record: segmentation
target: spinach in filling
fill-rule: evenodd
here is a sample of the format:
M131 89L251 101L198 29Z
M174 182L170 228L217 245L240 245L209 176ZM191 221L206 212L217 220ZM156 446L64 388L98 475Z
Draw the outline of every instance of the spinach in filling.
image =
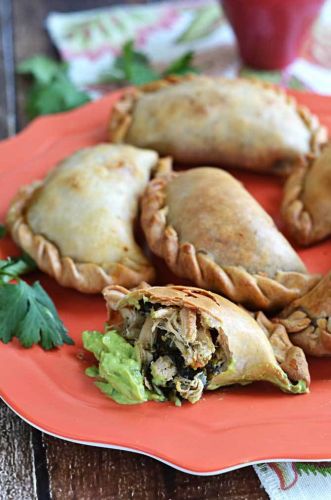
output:
M199 400L210 378L226 369L226 361L219 344L219 337L217 328L210 325L214 320L191 309L172 306L165 306L145 300L140 300L136 307L130 306L121 309L123 324L119 329L124 338L134 345L140 362L146 388L178 403L181 399L185 399L193 403Z

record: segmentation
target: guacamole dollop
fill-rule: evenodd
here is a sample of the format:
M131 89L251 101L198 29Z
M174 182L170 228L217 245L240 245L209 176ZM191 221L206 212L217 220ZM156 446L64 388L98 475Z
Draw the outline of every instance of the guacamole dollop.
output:
M145 402L151 400L163 401L165 398L148 390L144 384L144 378L141 370L141 366L137 356L137 350L114 330L110 330L103 334L98 331L84 331L82 335L84 348L93 353L95 357L98 361L98 365L91 367L86 370L86 374L91 377L96 378L95 385L106 395L118 403L123 404L136 404Z

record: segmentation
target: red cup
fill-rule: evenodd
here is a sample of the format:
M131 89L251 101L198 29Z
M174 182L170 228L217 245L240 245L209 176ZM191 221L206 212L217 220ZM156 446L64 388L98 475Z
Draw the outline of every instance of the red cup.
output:
M307 33L325 0L221 0L224 11L236 35L242 60L248 65L255 68L270 70L283 68L295 60L298 54Z

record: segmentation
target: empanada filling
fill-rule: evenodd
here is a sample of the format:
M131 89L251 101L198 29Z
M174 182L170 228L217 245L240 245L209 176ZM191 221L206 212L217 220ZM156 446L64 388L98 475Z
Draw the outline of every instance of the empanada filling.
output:
M231 360L229 355L222 346L221 326L219 322L207 314L190 309L173 306L166 306L143 299L136 304L127 306L120 309L120 323L112 326L128 341L136 348L144 378L144 383L147 389L161 395L166 399L176 402L185 399L193 403L199 400L210 379L228 368Z

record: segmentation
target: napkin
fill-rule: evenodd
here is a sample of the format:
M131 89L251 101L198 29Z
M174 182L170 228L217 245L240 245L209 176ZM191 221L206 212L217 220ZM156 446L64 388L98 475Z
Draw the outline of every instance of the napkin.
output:
M207 74L222 75L229 77L247 74L289 87L311 90L323 94L331 94L331 0L326 2L297 60L284 71L265 72L249 71L240 62L233 33L216 0L197 0L155 3L140 5L120 6L74 13L63 13L53 12L46 18L46 26L50 36L63 58L68 64L70 77L76 85L89 91L93 95L97 96L109 91L109 86L103 83L105 73L109 72L124 43L132 39L139 50L145 53L156 67L161 69L174 59L191 50L195 53L194 64ZM300 463L282 462L255 465L254 468L264 488L272 500L331 499L331 463Z
M68 62L70 76L75 84L99 95L109 90L108 86L103 83L105 73L110 71L116 57L127 40L133 39L137 48L147 54L153 64L160 68L189 50L193 50L195 54L195 65L205 73L233 77L239 74L246 74L248 70L242 66L239 58L234 35L223 13L217 0L187 0L139 5L119 6L72 13L50 13L46 20L46 27L53 42L58 49L63 59ZM248 72L256 76L288 87L307 89L323 94L331 94L331 0L327 0L297 60L284 71L264 72Z
M268 495L273 500L330 500L331 496L331 462L316 462L312 463L302 462L282 462L278 463L260 464L254 466L255 471Z

